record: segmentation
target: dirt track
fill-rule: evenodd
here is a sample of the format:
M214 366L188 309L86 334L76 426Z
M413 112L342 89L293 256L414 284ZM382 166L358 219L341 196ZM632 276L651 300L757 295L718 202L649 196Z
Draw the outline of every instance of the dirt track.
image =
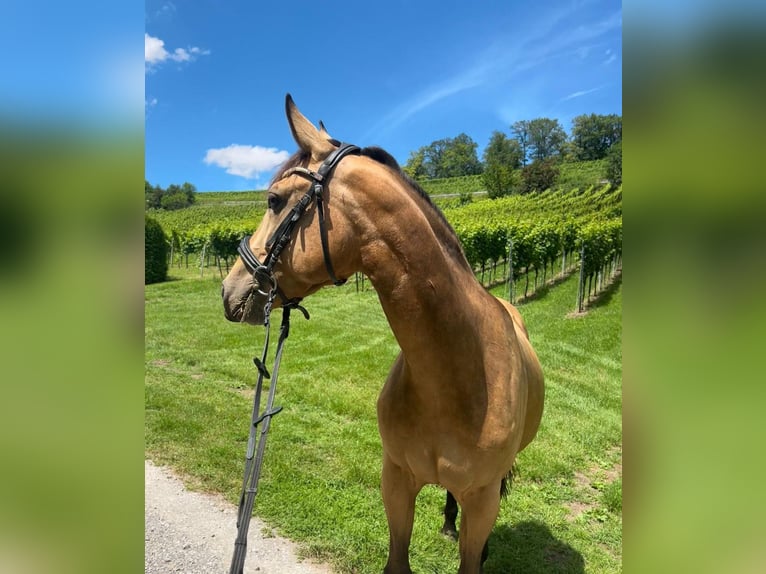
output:
M228 574L236 533L237 508L218 496L187 491L180 480L165 468L156 466L150 461L145 461L145 574L183 573L188 574ZM264 524L254 516L249 529L247 558L245 564L245 572L257 572L261 574L331 574L332 570L326 565L298 561L294 544L288 540L274 536L263 537Z

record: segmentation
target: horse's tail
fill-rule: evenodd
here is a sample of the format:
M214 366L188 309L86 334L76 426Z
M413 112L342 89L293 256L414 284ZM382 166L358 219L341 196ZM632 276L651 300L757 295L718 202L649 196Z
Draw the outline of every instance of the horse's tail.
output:
M514 462L514 464L505 477L501 480L501 484L500 491L501 498L507 497L510 492L514 476L518 471L517 465Z

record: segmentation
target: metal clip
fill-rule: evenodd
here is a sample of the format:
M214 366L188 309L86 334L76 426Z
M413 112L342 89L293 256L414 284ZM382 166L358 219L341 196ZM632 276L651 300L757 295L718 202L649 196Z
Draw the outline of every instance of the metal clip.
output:
M261 295L269 296L277 289L277 282L272 272L265 265L259 265L253 272L253 277L257 285L256 291ZM263 288L264 285L268 285L269 290L264 292Z

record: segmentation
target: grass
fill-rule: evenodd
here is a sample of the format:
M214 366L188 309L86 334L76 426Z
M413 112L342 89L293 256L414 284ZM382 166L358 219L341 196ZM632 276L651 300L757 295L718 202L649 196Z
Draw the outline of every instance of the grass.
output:
M373 290L356 293L354 285L320 291L306 302L313 318L307 322L296 312L284 355L276 403L285 410L273 420L255 510L274 530L299 542L305 555L331 562L339 572L381 572L387 554L387 528L379 490L381 451L375 416L376 398L398 349ZM568 318L576 303L576 274L520 307L546 375L546 408L538 438L518 458L518 474L493 531L485 573L528 572L612 573L621 571L621 290L619 284L608 299L583 316ZM250 359L260 352L264 330L230 324L223 319L218 273L199 279L183 270L183 278L146 287L146 457L179 470L190 488L221 493L236 503L241 483L255 370ZM458 563L457 545L438 535L445 492L429 485L419 494L411 554L412 567L416 573L455 573Z

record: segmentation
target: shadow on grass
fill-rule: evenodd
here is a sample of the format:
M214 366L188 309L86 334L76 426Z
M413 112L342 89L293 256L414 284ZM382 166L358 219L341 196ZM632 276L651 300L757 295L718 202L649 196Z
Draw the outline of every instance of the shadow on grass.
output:
M576 549L554 537L546 525L537 521L525 521L513 526L499 525L493 531L489 540L489 556L484 566L484 574L505 574L514 573L535 574L584 574L584 558Z
M523 304L535 300L540 300L549 294L550 290L568 279L578 268L570 268L563 275L559 274L555 275L552 279L548 278L544 284L540 285L536 289L524 296L523 289L519 289L520 293L516 296L513 302L514 305Z
M590 299L583 307L587 310L592 309L606 305L610 302L614 294L621 284L622 276L621 270L615 275L611 280L607 287Z

